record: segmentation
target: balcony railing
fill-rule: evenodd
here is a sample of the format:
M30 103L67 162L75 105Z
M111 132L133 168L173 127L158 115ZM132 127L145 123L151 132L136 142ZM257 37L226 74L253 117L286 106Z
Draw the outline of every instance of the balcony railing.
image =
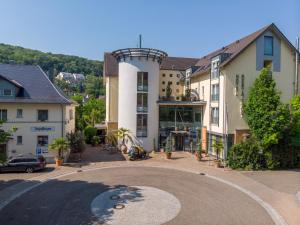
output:
M137 88L138 91L143 91L147 92L148 90L148 86L146 85L138 85Z
M219 94L212 94L211 96L211 100L214 101L219 101Z
M148 107L142 106L137 106L137 112L148 112Z

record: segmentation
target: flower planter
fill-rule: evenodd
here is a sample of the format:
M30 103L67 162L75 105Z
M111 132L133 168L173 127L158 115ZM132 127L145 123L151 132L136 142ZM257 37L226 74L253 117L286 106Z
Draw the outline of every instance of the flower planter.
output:
M55 162L56 160L56 165L57 167L62 166L63 162L63 159L57 159L56 157Z
M196 154L195 152L195 157L197 161L201 161L202 157L201 152L199 155L198 151Z
M166 152L165 155L166 153L166 158L168 159L172 159L171 158L172 153L170 152Z
M220 168L221 166L221 161L219 160L214 160L214 165L216 168Z

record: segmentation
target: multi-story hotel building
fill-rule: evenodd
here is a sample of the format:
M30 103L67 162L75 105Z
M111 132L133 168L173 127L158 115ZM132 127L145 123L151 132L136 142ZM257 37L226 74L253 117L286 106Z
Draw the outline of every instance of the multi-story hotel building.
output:
M4 122L1 129L8 130L15 126L16 129L11 140L6 144L1 145L0 152L6 154L7 157L23 154L43 155L47 158L53 158L53 154L48 149L48 144L52 143L53 139L60 137L65 137L68 132L74 131L75 127L75 108L71 101L64 96L51 82L39 66L4 64L0 64L0 119Z
M201 140L203 148L211 154L213 140L221 140L224 146L224 158L232 144L240 142L244 134L250 133L243 114L243 103L247 98L249 89L264 67L268 67L271 75L276 82L277 88L281 93L281 100L286 103L297 93L298 87L299 62L295 60L298 51L275 25L271 24L251 34L198 59L188 58L168 57L166 53L155 49L137 48L121 49L104 55L104 73L106 84L106 126L109 131L123 126L131 130L143 144L146 150L153 150L153 142L162 147L167 136L172 135L175 141L174 150L180 150L189 149ZM172 95L167 97L166 90L167 84L171 82Z

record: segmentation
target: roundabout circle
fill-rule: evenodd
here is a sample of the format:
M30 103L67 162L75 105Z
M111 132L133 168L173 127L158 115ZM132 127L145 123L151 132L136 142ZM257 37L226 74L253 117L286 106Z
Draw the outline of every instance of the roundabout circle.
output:
M173 195L157 188L146 186L131 186L129 187L122 187L109 190L98 195L91 203L91 212L97 217L101 223L107 224L138 225L142 224L145 225L159 225L167 222L175 218L180 211L181 205L178 199Z

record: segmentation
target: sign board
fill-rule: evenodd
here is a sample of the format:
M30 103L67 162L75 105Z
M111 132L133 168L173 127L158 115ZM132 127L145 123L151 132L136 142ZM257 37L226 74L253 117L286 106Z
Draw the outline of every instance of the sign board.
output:
M55 127L44 126L41 126L37 127L31 127L31 131L34 132L46 132L55 131Z

